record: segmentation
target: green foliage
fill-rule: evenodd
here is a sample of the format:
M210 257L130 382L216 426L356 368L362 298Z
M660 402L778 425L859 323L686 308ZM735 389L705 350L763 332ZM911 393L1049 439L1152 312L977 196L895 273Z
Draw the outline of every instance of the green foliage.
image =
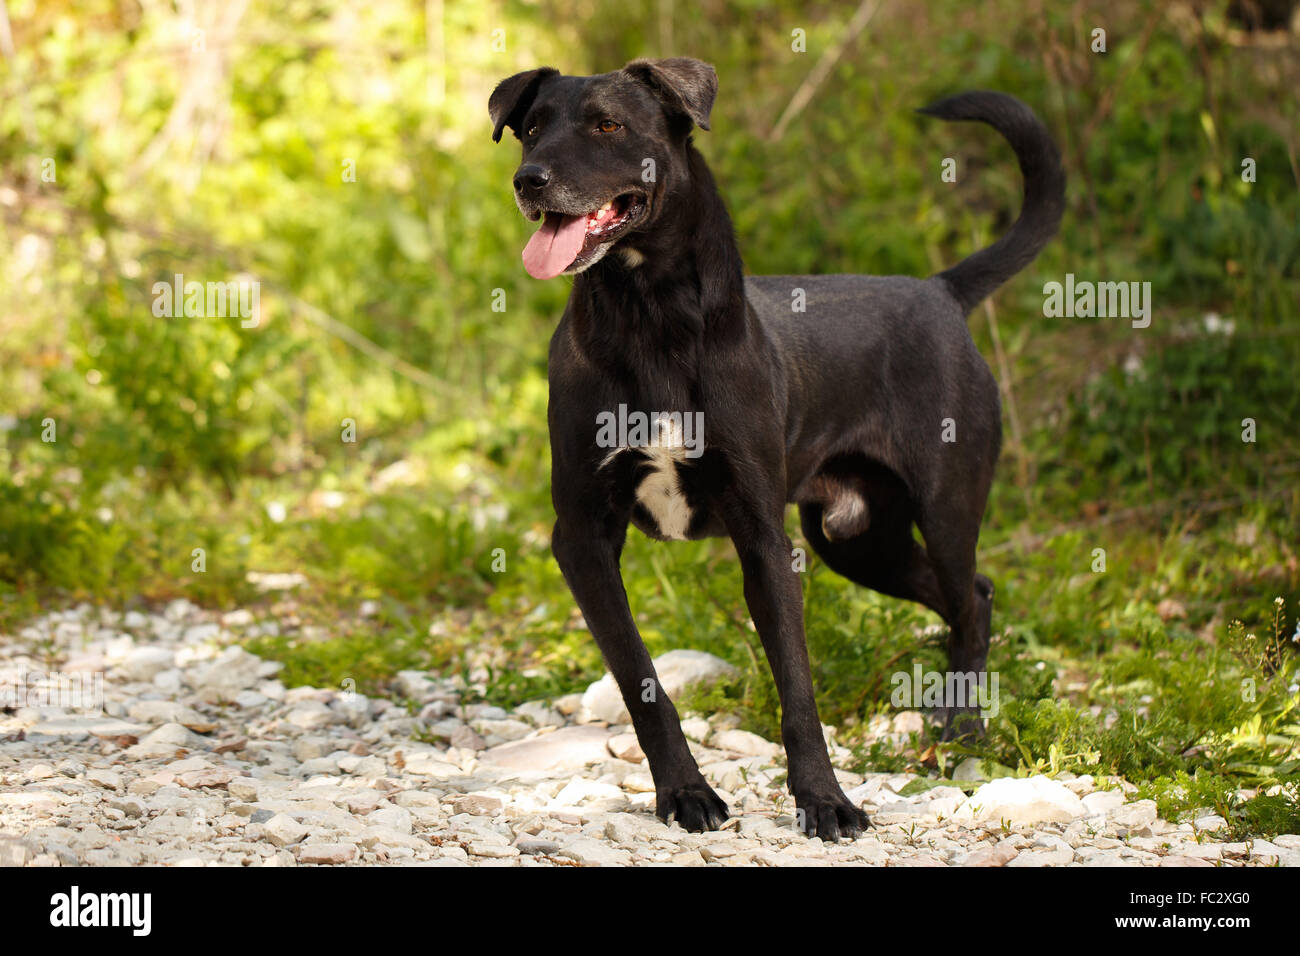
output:
M1159 777L1138 789L1138 799L1155 799L1161 817L1181 822L1199 814L1212 813L1223 819L1224 825L1211 832L1216 836L1232 841L1241 841L1253 837L1271 838L1281 833L1295 833L1300 827L1300 799L1295 781L1272 792L1241 795L1238 781L1231 777L1201 771L1194 774L1180 771L1170 777Z
M1062 469L1098 494L1119 486L1149 483L1150 488L1170 495L1190 486L1233 485L1251 487L1263 482L1276 464L1260 446L1260 435L1286 436L1300 413L1300 394L1294 386L1294 363L1273 341L1244 339L1235 335L1199 334L1194 329L1131 367L1110 367L1070 400ZM1243 442L1246 418L1254 421L1254 442Z
M344 680L355 680L355 690L361 693L373 693L383 689L396 671L429 666L429 659L420 641L389 631L383 641L376 641L372 633L359 633L322 641L302 643L285 636L254 638L247 645L250 651L266 658L283 662L284 666L278 677L290 686L345 687Z

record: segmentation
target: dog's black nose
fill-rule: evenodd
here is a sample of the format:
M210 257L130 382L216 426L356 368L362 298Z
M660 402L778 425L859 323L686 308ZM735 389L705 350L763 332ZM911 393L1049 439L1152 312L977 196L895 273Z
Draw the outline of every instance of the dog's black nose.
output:
M534 164L527 164L519 168L513 181L516 192L522 193L527 189L534 191L540 190L547 185L550 179L550 171L542 166Z

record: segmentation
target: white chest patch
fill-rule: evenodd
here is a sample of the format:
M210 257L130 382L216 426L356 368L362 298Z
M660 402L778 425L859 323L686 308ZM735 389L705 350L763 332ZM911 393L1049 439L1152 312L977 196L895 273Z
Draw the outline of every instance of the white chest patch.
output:
M652 440L648 445L621 446L610 452L602 463L602 468L621 453L635 449L646 456L651 470L642 478L635 491L636 500L643 506L657 525L660 535L668 539L686 540L692 517L692 512L679 480L677 463L686 460L690 457L681 424L667 418L659 418L654 423ZM695 457L702 451L702 444L695 448Z
M654 447L641 450L649 456L653 471L644 478L636 489L636 499L650 514L664 537L677 540L685 540L692 516L691 510L678 478L676 463L683 455L673 453L682 451L679 445L675 448Z

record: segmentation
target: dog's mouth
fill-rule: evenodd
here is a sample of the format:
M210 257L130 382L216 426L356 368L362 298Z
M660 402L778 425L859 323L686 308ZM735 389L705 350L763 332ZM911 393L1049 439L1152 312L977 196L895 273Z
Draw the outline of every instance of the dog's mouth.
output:
M551 211L546 212L544 222L524 248L522 257L527 272L536 279L551 279L565 272L577 270L596 257L601 247L618 240L646 210L646 196L638 193L624 193L605 203L597 209L582 215L572 215Z

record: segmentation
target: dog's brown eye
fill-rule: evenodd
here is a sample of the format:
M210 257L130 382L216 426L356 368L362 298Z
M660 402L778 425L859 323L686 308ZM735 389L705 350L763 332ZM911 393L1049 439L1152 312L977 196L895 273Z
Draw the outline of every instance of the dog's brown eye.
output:
M603 133L612 133L622 128L620 124L612 120L602 120L598 125L598 130Z
M537 135L539 131L539 127L533 126L527 130L526 135L529 137L533 137Z

